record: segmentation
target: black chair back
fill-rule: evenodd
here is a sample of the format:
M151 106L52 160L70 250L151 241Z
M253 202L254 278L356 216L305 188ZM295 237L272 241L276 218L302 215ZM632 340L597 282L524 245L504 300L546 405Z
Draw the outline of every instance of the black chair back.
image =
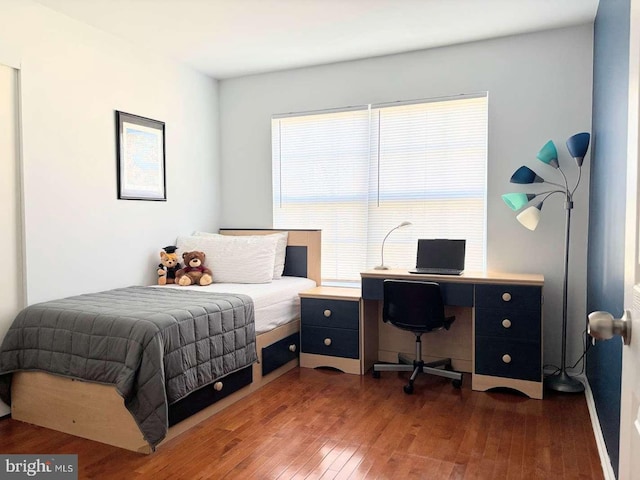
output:
M383 286L384 291L383 312L383 320L403 329L415 332L427 332L444 328L448 329L454 318L445 318L443 298L439 284L432 282L393 280L385 280Z

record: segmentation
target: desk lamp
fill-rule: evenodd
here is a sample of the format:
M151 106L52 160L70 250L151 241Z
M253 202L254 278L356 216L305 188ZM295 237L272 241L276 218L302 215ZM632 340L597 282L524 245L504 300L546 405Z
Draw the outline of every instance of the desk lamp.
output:
M502 199L512 210L516 211L522 208L535 198L544 194L544 197L537 204L529 206L518 214L516 218L522 225L530 230L535 230L540 220L542 207L546 199L552 195L558 193L563 195L565 200L564 207L566 211L563 284L562 337L562 345L561 366L558 372L545 378L545 385L553 390L564 392L581 392L585 389L582 383L569 375L566 370L567 303L569 247L571 211L573 207L573 196L580 182L583 160L589 146L590 134L583 132L574 135L567 140L566 145L570 154L574 159L578 168L578 178L573 188L569 188L567 178L558 161L557 149L551 140L544 145L537 154L537 159L558 171L563 179L563 184L548 181L539 176L532 170L525 166L520 167L511 177L510 182L517 184L525 184L544 183L557 188L537 193L509 193L502 195Z
M381 252L381 264L378 266L374 267L375 270L388 270L389 268L390 267L384 265L384 247L386 239L388 238L391 233L397 229L407 226L413 225L412 224L412 223L407 221L403 221L402 223L395 227L390 230L384 238L382 243Z

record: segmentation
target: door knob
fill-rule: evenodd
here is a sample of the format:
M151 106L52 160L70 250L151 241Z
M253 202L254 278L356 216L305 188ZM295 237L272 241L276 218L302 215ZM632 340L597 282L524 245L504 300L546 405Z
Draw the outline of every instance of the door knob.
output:
M600 340L606 340L611 338L615 335L621 335L625 345L629 345L631 338L631 312L626 309L621 319L615 319L613 315L608 312L602 311L597 311L593 312L588 315L588 333L594 338Z

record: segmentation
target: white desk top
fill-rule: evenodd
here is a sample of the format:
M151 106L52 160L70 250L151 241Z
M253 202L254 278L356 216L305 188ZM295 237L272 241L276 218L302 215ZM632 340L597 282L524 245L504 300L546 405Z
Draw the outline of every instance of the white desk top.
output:
M472 283L477 284L484 283L491 284L491 283L524 285L543 286L544 282L544 276L540 274L523 274L503 272L465 272L461 275L412 274L406 269L395 269L391 268L387 270L378 270L372 269L361 273L361 278L385 278L422 280L438 282L455 283Z

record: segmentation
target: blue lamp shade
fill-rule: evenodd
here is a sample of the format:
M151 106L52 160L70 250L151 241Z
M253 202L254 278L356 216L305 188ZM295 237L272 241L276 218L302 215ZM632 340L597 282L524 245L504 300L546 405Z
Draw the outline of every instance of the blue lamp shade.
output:
M523 226L532 231L536 229L540 219L541 215L541 209L543 205L541 201L538 205L529 207L516 216L516 218Z
M550 140L541 148L537 155L537 159L555 168L559 167L557 150L554 143Z
M571 155L575 160L578 166L581 167L583 163L584 157L588 149L590 140L590 134L586 132L582 132L574 135L567 140L566 145L568 150Z
M506 205L513 210L516 211L520 209L526 205L529 201L536 197L536 194L514 193L508 193L501 196Z
M534 171L529 168L525 166L521 166L512 176L510 180L511 183L522 184L540 183L544 182L544 179L538 176Z

